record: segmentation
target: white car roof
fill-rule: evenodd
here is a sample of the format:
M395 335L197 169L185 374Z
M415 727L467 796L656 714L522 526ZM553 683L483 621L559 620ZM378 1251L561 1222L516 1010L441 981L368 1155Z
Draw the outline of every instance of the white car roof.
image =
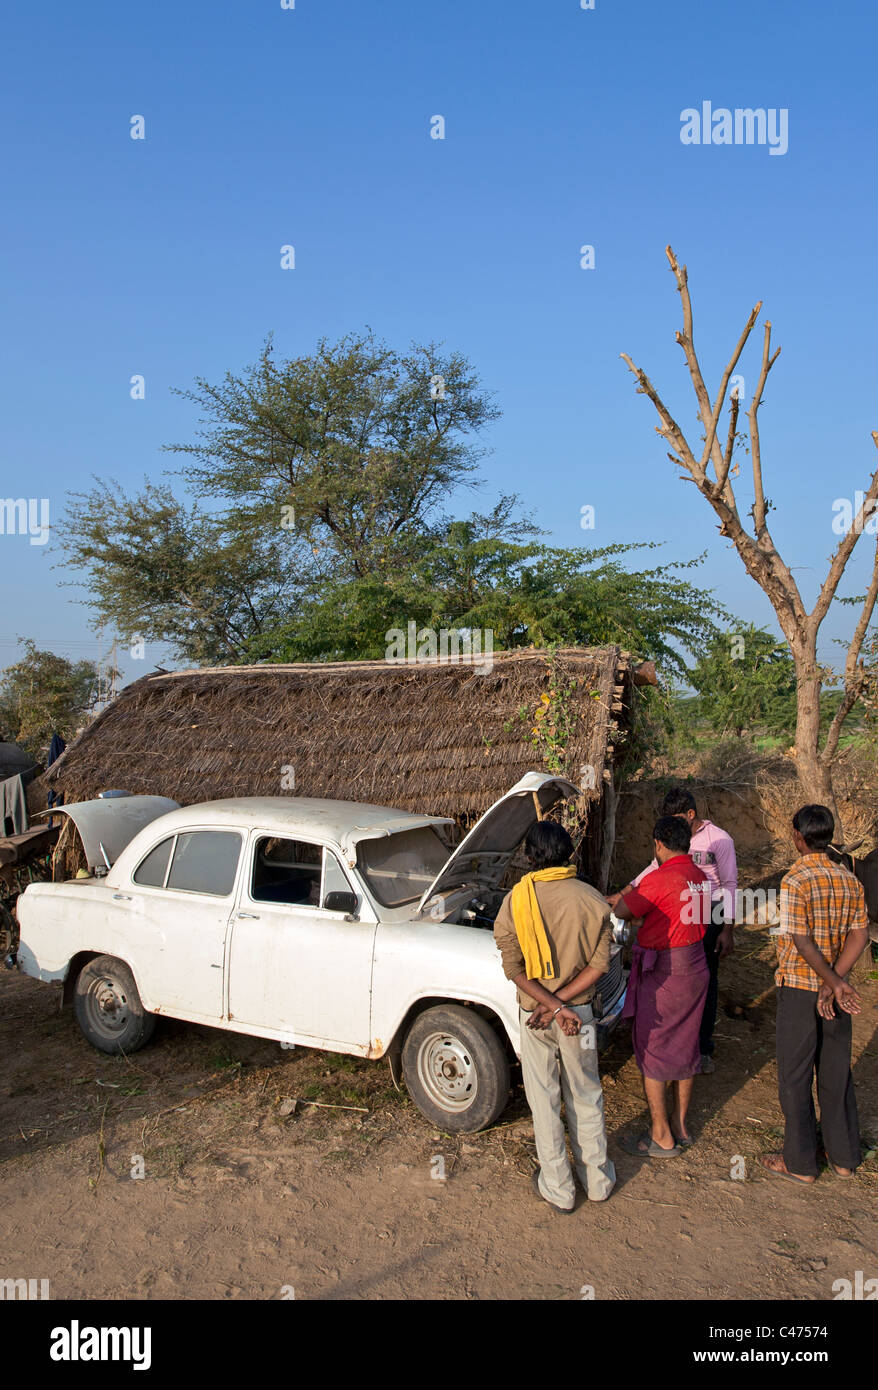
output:
M161 832L167 834L195 824L207 828L257 828L288 837L310 838L331 841L346 849L358 841L427 825L451 824L451 818L415 814L397 809L356 802L315 798L279 796L275 797L241 797L188 805L161 817Z

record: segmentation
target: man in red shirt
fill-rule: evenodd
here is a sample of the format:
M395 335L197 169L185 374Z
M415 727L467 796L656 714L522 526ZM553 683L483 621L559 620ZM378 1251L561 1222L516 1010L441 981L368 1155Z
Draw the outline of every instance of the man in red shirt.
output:
M694 1078L701 1066L699 1038L701 1019L710 977L702 943L711 912L710 884L707 876L689 857L690 830L686 821L674 816L662 816L654 825L655 857L659 867L642 878L638 887L608 898L614 913L621 919L643 918L633 953L624 1017L632 1017L632 1040L651 1116L651 1133L624 1147L637 1155L658 1158L678 1156L692 1141L685 1124ZM670 1111L666 1089L669 1082L672 1088Z

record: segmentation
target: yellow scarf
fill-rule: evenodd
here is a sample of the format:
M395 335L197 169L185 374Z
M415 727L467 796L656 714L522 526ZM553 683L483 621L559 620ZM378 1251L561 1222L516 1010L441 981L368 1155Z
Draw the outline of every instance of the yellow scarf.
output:
M511 894L511 907L514 925L524 958L526 975L530 979L555 978L551 952L534 887L535 881L552 881L576 877L577 870L573 865L552 867L526 874L514 887Z

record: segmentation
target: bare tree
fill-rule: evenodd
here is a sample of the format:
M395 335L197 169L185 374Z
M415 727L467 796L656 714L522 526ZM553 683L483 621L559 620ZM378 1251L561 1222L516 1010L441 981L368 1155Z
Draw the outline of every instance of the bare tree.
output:
M747 414L755 500L747 513L753 529L740 516L731 480L739 469L731 467L738 437L739 393L734 387L729 396L729 425L724 445L717 432L730 381L762 307L762 300L754 306L723 374L714 401L710 399L694 344L692 310L686 267L679 265L670 245L665 250L682 302L684 328L675 335L684 352L704 431L699 447L694 449L643 370L625 352L621 356L638 381L637 391L651 399L661 422L655 430L673 448L668 457L688 474L719 517L719 532L733 542L747 570L769 598L794 658L797 678L796 763L804 796L830 806L840 825L831 776L843 723L870 680L861 654L878 595L878 541L870 580L840 674L841 700L820 746L820 690L829 672L817 660L818 633L866 520L875 512L878 499L878 468L873 474L862 503L830 559L829 568L813 607L808 611L792 573L775 546L767 521L772 505L764 493L758 414L768 376L781 350L771 351L771 322L765 321L760 372ZM871 434L878 448L878 431Z

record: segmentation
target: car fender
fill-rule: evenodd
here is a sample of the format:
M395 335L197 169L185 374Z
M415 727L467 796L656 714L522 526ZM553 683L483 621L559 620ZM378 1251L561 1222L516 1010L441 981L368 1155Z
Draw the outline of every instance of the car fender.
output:
M499 955L491 934L475 927L421 921L379 924L376 934L372 981L371 1056L381 1056L401 1046L401 1037L414 1017L425 1008L445 1002L476 1006L497 1020L517 1057L520 1049L516 987L504 976Z

